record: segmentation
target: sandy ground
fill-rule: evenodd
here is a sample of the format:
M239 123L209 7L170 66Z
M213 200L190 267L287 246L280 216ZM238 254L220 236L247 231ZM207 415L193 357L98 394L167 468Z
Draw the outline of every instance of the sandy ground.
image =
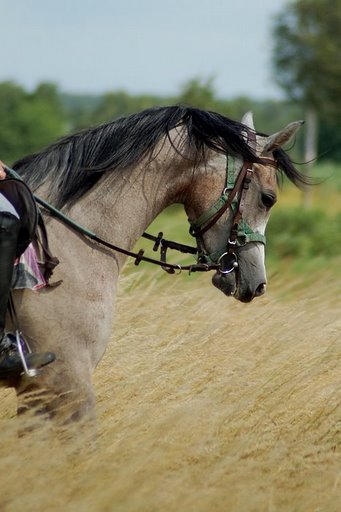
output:
M273 276L268 294L246 306L226 298L211 286L208 276L151 278L143 273L126 272L121 282L113 335L105 357L95 373L95 385L98 398L98 434L96 443L92 443L80 433L70 442L56 440L48 430L18 439L13 391L1 389L0 512L34 511L203 512L268 512L283 511L336 512L341 510L341 351L340 282L329 268L318 275L293 279L287 275Z

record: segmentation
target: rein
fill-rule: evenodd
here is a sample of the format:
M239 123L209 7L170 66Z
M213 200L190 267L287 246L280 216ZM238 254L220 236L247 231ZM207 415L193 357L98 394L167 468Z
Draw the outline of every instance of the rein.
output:
M77 232L105 247L135 259L134 265L138 266L142 260L143 261L159 266L164 270L171 274L183 271L196 272L200 271L205 272L212 270L219 270L220 264L214 264L200 263L189 265L172 264L166 261L167 248L176 250L180 252L196 255L198 252L197 248L164 239L162 231L156 237L147 233L143 233L143 237L154 242L153 250L157 252L160 247L160 261L143 255L145 250L141 249L136 253L119 247L101 238L91 231L85 228L50 204L37 196L32 194L36 202L46 210L54 217L70 227ZM11 177L20 181L23 181L19 174L7 166L5 166L6 173Z
M265 244L265 236L252 230L242 218L246 192L253 175L253 163L244 162L236 178L235 160L228 155L227 162L226 185L221 196L211 208L206 211L195 221L190 223L190 234L196 238L197 248L164 239L161 231L156 237L147 233L141 235L154 243L153 249L156 253L160 248L160 260L144 256L144 249L140 249L137 253L119 247L103 239L81 225L44 200L34 195L35 201L53 216L83 236L111 250L133 258L136 266L142 261L159 266L168 273L173 274L183 271L194 272L205 272L213 270L218 271L223 274L228 274L234 271L238 266L237 257L235 253L235 247L244 245L248 242L255 241ZM208 254L204 247L202 235L210 229L230 207L234 213L231 230L228 236L226 250ZM168 248L197 256L197 263L189 265L172 264L166 261ZM6 173L12 178L23 181L21 177L12 169L5 165ZM263 158L261 162L270 165L275 165L272 159Z

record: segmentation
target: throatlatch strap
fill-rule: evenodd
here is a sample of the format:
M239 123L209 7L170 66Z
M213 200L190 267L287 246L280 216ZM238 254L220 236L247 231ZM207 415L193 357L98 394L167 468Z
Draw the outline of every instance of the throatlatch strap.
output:
M195 232L198 229L205 224L227 203L229 195L225 192L233 190L235 183L235 177L236 173L235 168L235 161L237 160L230 155L228 155L226 165L226 186L222 194L218 200L207 210L201 215L193 222L189 224L191 224L191 231Z
M224 193L220 196L220 197L214 204L214 205L207 210L201 215L195 221L191 223L191 234L195 234L195 231L205 224L221 210L227 202L228 200L228 194Z
M220 198L216 202L208 211L203 213L197 220L191 223L190 233L196 237L201 236L214 225L223 214L231 205L237 194L240 193L241 188L243 185L244 179L249 167L251 164L245 161L238 175L233 188L228 194L224 191ZM204 217L208 217L203 223L201 218L206 218ZM220 208L217 207L220 205Z

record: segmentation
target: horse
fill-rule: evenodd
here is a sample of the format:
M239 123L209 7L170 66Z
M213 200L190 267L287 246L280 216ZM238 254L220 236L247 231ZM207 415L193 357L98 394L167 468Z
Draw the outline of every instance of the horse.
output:
M13 164L13 168L36 195L103 240L111 240L121 252L103 246L72 228L61 219L41 209L47 225L51 250L60 259L52 278L60 286L48 286L38 291L13 290L13 299L22 331L35 351L50 351L56 355L56 360L31 378L24 373L10 384L16 390L19 414L34 409L34 413L65 423L95 416L95 399L91 376L103 355L111 335L117 282L124 263L137 241L157 215L171 204L179 203L184 206L196 244L197 270L214 270L212 283L227 296L246 303L264 294L267 282L264 257L265 231L271 208L275 203L279 176L284 175L299 187L305 177L294 166L283 147L296 133L303 122L295 121L271 136L256 132L250 112L239 123L217 113L184 106L170 106L153 108L66 136L39 152L25 157ZM162 264L171 272L175 270L163 260Z

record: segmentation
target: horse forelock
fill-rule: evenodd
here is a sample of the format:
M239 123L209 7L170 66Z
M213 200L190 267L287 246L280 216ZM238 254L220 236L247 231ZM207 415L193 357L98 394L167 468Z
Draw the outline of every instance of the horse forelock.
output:
M38 153L26 157L14 163L14 168L34 191L45 183L49 200L59 207L73 203L94 186L105 172L123 170L138 163L145 157L152 154L161 138L168 137L175 149L185 157L190 154L194 159L205 158L207 148L227 154L237 155L248 161L257 161L257 157L249 147L243 137L244 125L219 114L182 106L153 108L92 128L65 137ZM184 143L179 146L170 138L170 131L179 126L185 126L187 147L192 150L186 153Z

